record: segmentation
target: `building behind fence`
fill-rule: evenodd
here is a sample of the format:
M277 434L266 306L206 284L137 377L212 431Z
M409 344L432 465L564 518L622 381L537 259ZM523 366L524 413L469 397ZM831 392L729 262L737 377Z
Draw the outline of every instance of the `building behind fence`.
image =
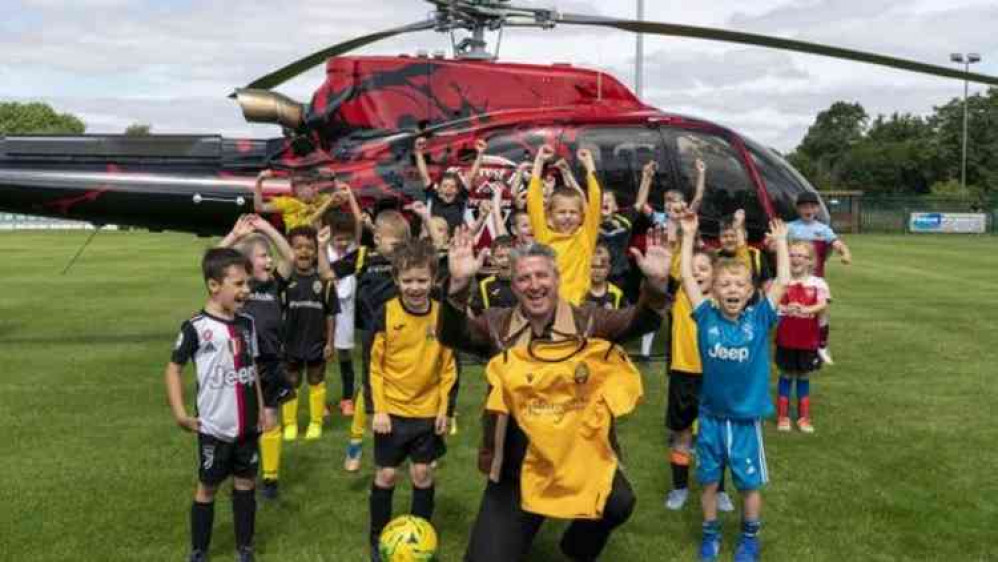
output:
M820 193L830 212L834 228L838 231L850 233L910 233L911 213L980 213L984 215L986 233L998 233L998 196L983 200L977 199L929 196L878 196L855 191L832 191Z

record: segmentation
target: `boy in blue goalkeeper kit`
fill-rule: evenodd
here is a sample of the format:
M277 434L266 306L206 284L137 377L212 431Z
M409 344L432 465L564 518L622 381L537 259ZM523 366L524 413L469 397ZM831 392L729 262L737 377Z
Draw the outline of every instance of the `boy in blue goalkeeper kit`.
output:
M734 562L753 562L759 560L758 532L760 528L761 498L760 489L768 480L761 424L762 418L772 415L774 408L768 392L768 382L771 359L769 334L777 322L776 303L780 301L790 278L786 225L778 219L771 222L770 235L777 245L777 277L768 290L765 298L749 305L754 289L752 273L745 263L736 259L720 259L715 265L710 300L705 298L693 274L693 247L698 225L696 214L688 213L682 219L681 274L684 288L691 302L698 333L698 343L703 369L697 445L697 477L703 489L702 506L704 517L700 559L708 562L718 559L721 543L721 528L717 516L717 486L724 466L730 467L734 484L743 496L743 515L742 532L734 554Z

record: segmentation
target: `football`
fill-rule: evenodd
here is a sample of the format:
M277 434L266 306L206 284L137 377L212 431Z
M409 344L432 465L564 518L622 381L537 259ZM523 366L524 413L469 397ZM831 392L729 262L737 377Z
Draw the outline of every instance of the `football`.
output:
M431 562L435 560L438 543L437 535L433 527L429 522L422 518L410 515L404 515L394 519L385 527L380 536L379 543L379 551L382 562Z

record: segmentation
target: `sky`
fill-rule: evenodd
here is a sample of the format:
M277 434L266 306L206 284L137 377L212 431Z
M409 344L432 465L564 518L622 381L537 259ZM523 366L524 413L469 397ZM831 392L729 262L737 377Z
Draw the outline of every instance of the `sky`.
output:
M352 37L424 19L433 7L422 0L297 0L290 2L251 0L73 0L3 0L5 16L0 23L0 101L43 101L83 119L91 133L119 133L132 123L151 124L155 133L221 134L232 137L269 137L281 134L275 125L247 125L229 92L297 58ZM964 92L962 81L923 76L892 69L766 49L679 38L645 36L643 100L657 108L713 120L783 152L795 148L818 112L839 100L861 103L871 115L901 112L924 114ZM951 52L979 52L984 59L971 70L998 76L998 2L987 0L722 0L695 3L685 0L645 0L645 20L728 28L876 52L947 66ZM630 86L634 82L635 37L630 33L564 25L553 30L508 29L502 38L500 60L541 64L560 62L606 70ZM451 49L449 36L429 31L397 37L361 48L354 55L392 55ZM560 2L517 0L514 4L556 8L562 12L628 18L636 16L636 0L564 0ZM324 77L321 66L276 89L294 98L306 102ZM971 94L985 89L971 84Z

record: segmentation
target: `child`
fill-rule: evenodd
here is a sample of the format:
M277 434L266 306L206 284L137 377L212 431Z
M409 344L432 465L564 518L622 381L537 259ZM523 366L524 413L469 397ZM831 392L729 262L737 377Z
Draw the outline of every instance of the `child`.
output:
M267 221L256 215L244 215L239 219L230 233L220 242L219 247L235 247L250 260L252 267L248 296L242 312L253 319L258 339L259 355L256 363L265 407L275 419L278 406L294 397L294 389L290 386L285 371L283 341L284 330L280 279L286 279L290 274L292 251L286 240ZM278 482L282 441L280 427L276 424L260 437L260 452L263 484L262 494L265 499L276 499L278 494ZM277 262L275 275L274 260L271 255L271 246L277 248L280 258Z
M772 277L766 258L760 250L747 244L747 236L745 228L745 211L739 208L730 219L723 219L720 223L718 256L722 258L739 259L750 269L756 288L762 288Z
M440 217L447 221L449 233L466 222L467 206L467 193L468 183L475 181L487 148L487 143L484 139L480 139L475 142L476 157L471 169L467 181L455 172L445 172L441 177L439 183L434 182L429 174L424 153L427 142L425 137L418 137L415 142L415 156L416 164L426 192L427 204L431 215Z
M693 271L693 252L698 223L696 215L690 212L682 217L681 267L683 287L692 305L703 372L697 444L697 477L703 488L701 500L704 517L700 559L708 561L718 560L721 541L721 528L717 516L717 484L724 466L730 467L735 485L743 495L743 513L742 532L733 557L736 562L752 562L759 559L758 533L760 528L761 498L760 489L768 480L762 437L761 419L772 414L773 409L768 390L770 363L770 330L777 322L775 303L779 302L790 279L786 226L779 220L771 221L770 234L776 243L778 275L768 290L766 297L751 305L749 301L754 291L750 270L738 260L719 260L714 268L710 301L704 295Z
M337 279L336 286L340 312L336 316L336 325L334 341L341 378L342 397L339 403L339 410L343 416L352 417L354 413L355 379L352 358L354 348L356 277L351 274ZM360 211L352 192L348 192L351 210L351 214L334 213L327 216L327 223L330 228L331 239L326 249L331 267L359 247L362 227L359 217Z
M335 336L335 316L339 311L339 304L326 253L318 251L319 245L316 231L310 226L300 226L289 231L288 237L294 256L294 266L289 277L284 282L283 297L285 312L285 350L288 380L294 389L300 386L304 370L309 386L309 422L305 437L307 441L321 438L326 395L325 373L326 361L333 354ZM294 397L283 405L284 441L295 441L298 436L298 398Z
M814 245L806 241L793 241L789 247L791 281L779 305L780 320L777 331L777 347L775 359L781 373L779 377L777 411L778 431L790 431L789 403L792 383L796 379L798 404L797 413L797 426L803 433L813 433L814 429L810 418L809 374L820 369L821 363L818 353L820 334L819 317L826 308L830 295L827 283L822 278L812 275L815 254Z
M485 278L479 283L479 290L473 293L469 305L470 312L477 317L487 309L493 307L503 308L516 306L517 301L511 287L511 267L510 254L515 244L513 239L508 236L501 236L492 241L490 258L495 266L495 274Z
M665 505L667 509L675 511L683 508L689 496L689 469L692 462L693 427L698 416L703 371L698 344L697 325L692 315L693 311L690 299L682 285L678 258L676 254L671 268L668 292L674 295L670 326L670 348L668 370L668 392L666 416L666 427L669 431L669 458L673 487L666 496ZM704 297L709 299L713 278L713 257L703 250L694 250L692 270L693 277ZM723 465L718 480L717 509L726 512L734 511L733 502L725 491Z
M611 260L610 282L620 288L630 287L636 291L637 284L629 281L630 264L628 258L628 251L634 234L643 234L652 224L641 210L645 207L650 186L644 179L649 176L654 160L643 170L641 187L633 205L624 209L619 208L615 192L608 190L602 193L602 212L599 236L599 242L607 246ZM640 275L631 276L639 280Z
M254 186L254 209L256 213L280 213L287 232L299 226L314 226L329 207L343 203L343 197L339 194L328 195L319 193L319 183L326 178L320 171L313 169L293 172L291 176L291 188L292 196L279 196L265 202L263 198L263 184L265 180L274 177L273 171L268 169L260 172Z
M598 307L612 309L618 309L627 304L622 289L608 281L611 269L611 259L609 250L605 244L599 243L596 247L592 260L590 286L586 301Z
M526 247L534 242L534 238L529 215L525 210L518 209L512 213L510 221L511 225L511 234L514 239L516 247Z
M538 150L529 186L527 207L533 233L537 242L551 246L557 254L557 263L560 274L560 296L572 304L581 304L588 292L592 257L597 241L601 202L601 191L592 154L588 149L580 149L577 155L586 170L588 193L584 195L579 190L563 187L555 188L546 205L543 198L542 179L545 163L554 156L554 148L545 144Z
M365 381L365 402L372 414L372 426L375 436L375 455L376 473L370 495L370 537L373 559L377 560L378 537L392 516L392 498L400 467L408 458L413 489L411 513L427 520L432 519L435 490L431 463L441 457L446 450L442 436L446 434L454 402L457 374L453 352L438 343L434 334L439 306L430 297L437 266L436 252L427 241L415 240L399 248L393 256L392 272L399 295L388 302L375 320L369 379Z
M198 438L198 482L190 512L191 524L191 562L207 561L214 518L214 498L219 485L231 475L233 479L232 505L237 557L240 562L252 562L255 518L255 479L258 467L258 438L261 430L266 431L273 425L273 416L265 416L262 393L254 361L257 356L257 338L252 318L239 313L249 294L249 277L252 266L244 255L232 248L213 248L206 252L202 261L202 270L209 296L202 311L183 322L165 373L165 382L169 403L176 423L183 429L196 433ZM196 417L188 416L183 395L182 369L190 359L195 362L197 380Z
M804 240L812 242L815 248L816 255L813 274L818 277L824 278L824 266L832 250L836 251L840 254L842 263L848 265L852 263L851 253L848 247L835 233L829 226L817 220L820 209L820 202L816 193L812 192L804 192L797 197L796 204L799 218L788 224L790 238L796 240ZM818 353L823 362L830 366L834 364L828 349L829 321L827 309L819 318L821 329L820 345Z
M374 250L370 251L364 246L346 256L334 265L333 272L338 279L355 274L357 281L355 317L362 345L362 377L366 379L370 363L371 341L371 329L374 321L381 314L385 303L395 297L396 290L391 271L391 257L397 247L408 242L410 237L410 225L397 210L384 210L378 214L374 221ZM354 401L355 407L350 436L343 468L349 472L359 471L366 420L365 401L359 397Z

